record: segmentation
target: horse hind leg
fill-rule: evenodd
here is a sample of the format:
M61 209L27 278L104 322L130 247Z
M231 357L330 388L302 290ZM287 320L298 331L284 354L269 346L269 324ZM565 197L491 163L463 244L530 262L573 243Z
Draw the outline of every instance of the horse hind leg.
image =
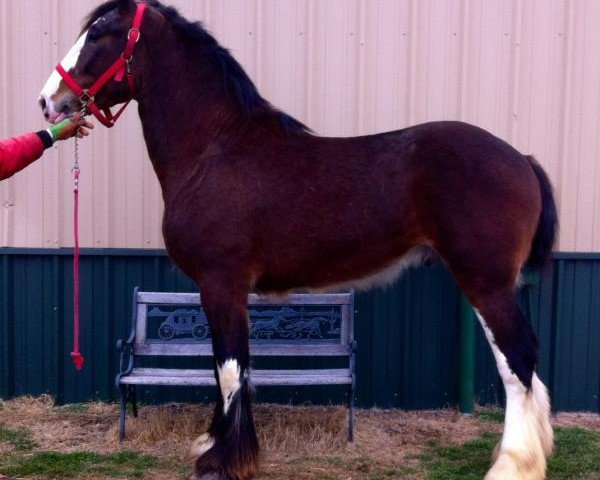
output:
M550 422L550 405L547 390L535 372L537 357L537 343L533 330L523 317L515 301L512 289L490 296L483 299L471 299L476 306L476 313L492 349L506 393L506 404L504 430L502 438L494 454L494 462L484 480L540 480L545 478L546 466L546 459L551 453L553 446L553 434Z
M215 374L219 390L213 418L208 432L195 439L190 452L194 462L194 473L190 480L248 480L254 477L258 469L258 458L259 448L252 415L251 404L252 390L249 377L249 348L248 341L249 333L247 313L247 298L248 290L244 288L235 288L235 282L219 282L215 280L206 282L202 291L202 303L210 325L213 342Z

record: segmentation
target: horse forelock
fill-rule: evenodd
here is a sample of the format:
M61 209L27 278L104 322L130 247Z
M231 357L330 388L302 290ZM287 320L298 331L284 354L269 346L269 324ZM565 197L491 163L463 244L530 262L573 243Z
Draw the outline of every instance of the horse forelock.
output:
M81 34L86 31L100 18L104 16L111 11L117 9L122 2L123 4L123 0L110 0L94 9L85 19L80 33Z

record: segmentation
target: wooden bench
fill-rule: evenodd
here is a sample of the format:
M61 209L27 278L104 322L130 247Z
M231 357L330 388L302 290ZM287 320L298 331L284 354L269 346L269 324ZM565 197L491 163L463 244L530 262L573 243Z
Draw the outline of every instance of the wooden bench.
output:
M254 386L344 385L348 387L349 424L348 431L349 442L353 440L355 374L355 358L356 346L353 334L354 305L352 292L328 294L290 294L284 301L274 301L262 296L250 294L248 299L250 323L250 351L253 358L260 357L344 357L341 369L339 360L336 368L306 369L252 369L250 377ZM144 368L139 366L141 357L212 357L212 345L207 319L201 307L200 295L192 293L141 292L136 288L133 295L132 326L129 339L117 341L117 347L121 353L120 370L115 379L120 399L120 440L125 438L125 416L127 403L132 402L133 416L137 416L136 387L141 385L188 386L216 386L213 369Z

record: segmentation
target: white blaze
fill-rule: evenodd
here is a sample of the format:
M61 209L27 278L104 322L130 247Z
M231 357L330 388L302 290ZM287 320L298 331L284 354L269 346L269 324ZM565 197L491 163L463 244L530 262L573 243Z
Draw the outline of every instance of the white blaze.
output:
M71 48L61 63L64 69L68 71L76 65L83 47L86 41L87 31L81 35L77 41ZM41 94L49 105L51 101L51 97L57 93L62 78L58 72L54 70L43 87Z
M218 371L221 392L224 403L224 414L227 414L233 398L241 386L240 379L241 370L237 361L233 359L228 359L217 369Z

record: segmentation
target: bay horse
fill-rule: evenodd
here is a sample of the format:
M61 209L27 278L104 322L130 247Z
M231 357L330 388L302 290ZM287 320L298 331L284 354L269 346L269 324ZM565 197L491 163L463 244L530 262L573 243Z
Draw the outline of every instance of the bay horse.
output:
M212 333L216 381L220 392L209 431L193 442L193 480L248 480L257 474L259 450L251 409L251 380L246 299L251 290L282 295L296 288L320 290L342 285L372 285L392 278L432 250L444 261L471 302L489 340L507 394L504 431L486 480L543 480L553 441L547 390L535 372L537 360L536 336L516 305L515 292L522 267L543 265L550 257L557 229L557 214L550 181L537 162L481 128L456 121L431 122L391 132L351 138L327 138L316 135L298 121L273 107L261 95L237 61L198 23L188 22L173 8L148 0L134 56L126 55L132 90L115 76L93 99L101 109L136 98L145 140L164 198L163 236L170 258L198 284ZM86 20L80 37L61 65L78 85L89 86L124 52L139 5L132 0L112 0L97 7ZM39 103L50 122L79 111L90 98L76 97L68 83L54 71L43 90Z

